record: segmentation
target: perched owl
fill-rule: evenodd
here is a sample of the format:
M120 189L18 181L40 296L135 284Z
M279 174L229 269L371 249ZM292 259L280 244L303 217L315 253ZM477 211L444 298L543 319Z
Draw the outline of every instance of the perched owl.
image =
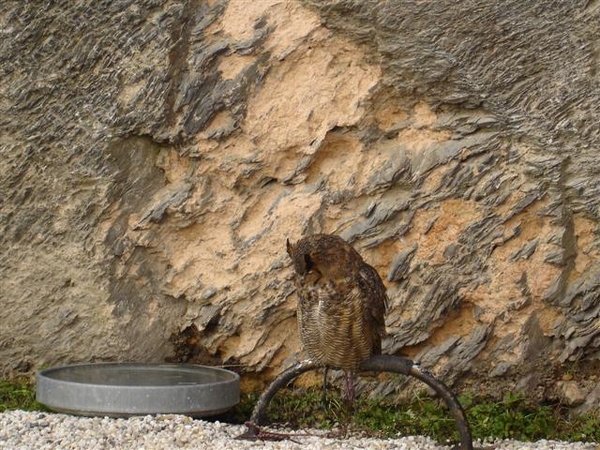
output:
M365 262L359 254L347 242L335 235L318 234L308 236L293 244L287 241L287 251L293 262L295 273L295 283L298 299L298 319L301 341L310 358L326 367L345 371L347 383L346 399L351 402L354 396L353 377L360 363L374 355L381 353L381 340L385 333L384 316L388 299L385 287L376 270Z

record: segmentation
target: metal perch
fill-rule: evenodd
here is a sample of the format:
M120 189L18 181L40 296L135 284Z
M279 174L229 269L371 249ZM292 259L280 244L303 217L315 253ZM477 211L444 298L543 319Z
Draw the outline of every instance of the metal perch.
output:
M406 358L383 355L377 355L361 363L360 371L391 372L415 377L429 386L443 399L454 419L460 434L460 450L473 450L470 428L463 409L455 396L441 381L437 379L429 372L420 368L417 364ZM269 433L262 433L258 425L263 424L268 405L278 390L285 386L292 380L303 373L321 368L320 365L310 360L306 360L297 363L277 376L260 397L255 407L249 422L247 422L247 430L243 436L247 438L253 438L270 437Z

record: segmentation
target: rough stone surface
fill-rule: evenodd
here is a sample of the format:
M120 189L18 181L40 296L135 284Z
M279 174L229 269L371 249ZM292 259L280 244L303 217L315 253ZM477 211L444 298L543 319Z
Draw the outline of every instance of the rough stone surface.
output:
M239 367L247 381L268 379L297 357L300 347L295 321L295 302L284 241L313 232L334 232L349 240L387 281L391 303L384 352L411 355L457 388L470 385L493 394L518 387L529 395L544 395L573 363L582 382L596 369L600 356L600 127L600 3L596 1L544 2L416 1L132 0L35 3L7 0L0 3L0 295L3 309L0 325L0 372L6 377L54 364L84 361L208 361Z
M560 398L563 403L567 406L571 407L581 405L585 400L585 395L583 391L578 386L577 382L573 381L559 381L557 384L557 388L560 394Z

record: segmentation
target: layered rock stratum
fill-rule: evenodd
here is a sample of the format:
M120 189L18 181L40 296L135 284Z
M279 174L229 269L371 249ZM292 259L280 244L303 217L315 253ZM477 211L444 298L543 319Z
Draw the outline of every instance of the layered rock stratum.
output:
M391 301L384 352L413 357L452 386L493 393L517 389L527 394L556 399L569 387L580 390L577 403L594 396L600 356L600 73L600 3L593 0L562 2L399 1L145 0L30 2L7 0L0 5L0 246L2 321L0 325L0 372L9 377L59 363L127 360L201 362L237 367L252 389L301 357L295 314L296 305L285 242L313 232L337 233L352 243L385 279Z

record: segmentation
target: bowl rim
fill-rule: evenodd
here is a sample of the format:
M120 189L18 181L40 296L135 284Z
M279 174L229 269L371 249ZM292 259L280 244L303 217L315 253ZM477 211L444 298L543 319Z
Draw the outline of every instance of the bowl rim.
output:
M174 363L151 363L129 362L103 362L99 363L78 363L56 366L38 371L35 377L38 379L42 378L53 383L59 383L99 387L106 389L122 388L133 389L185 389L186 387L195 388L202 386L220 386L239 382L240 378L239 374L230 370L221 367L184 363L180 364ZM178 369L191 372L198 372L202 370L206 370L219 373L227 377L226 379L202 383L171 384L155 385L134 385L97 383L86 381L80 381L56 378L52 375L59 372L72 370L76 370L80 368L110 368L119 366L124 367L129 366L133 368L146 368L163 369L166 371Z

